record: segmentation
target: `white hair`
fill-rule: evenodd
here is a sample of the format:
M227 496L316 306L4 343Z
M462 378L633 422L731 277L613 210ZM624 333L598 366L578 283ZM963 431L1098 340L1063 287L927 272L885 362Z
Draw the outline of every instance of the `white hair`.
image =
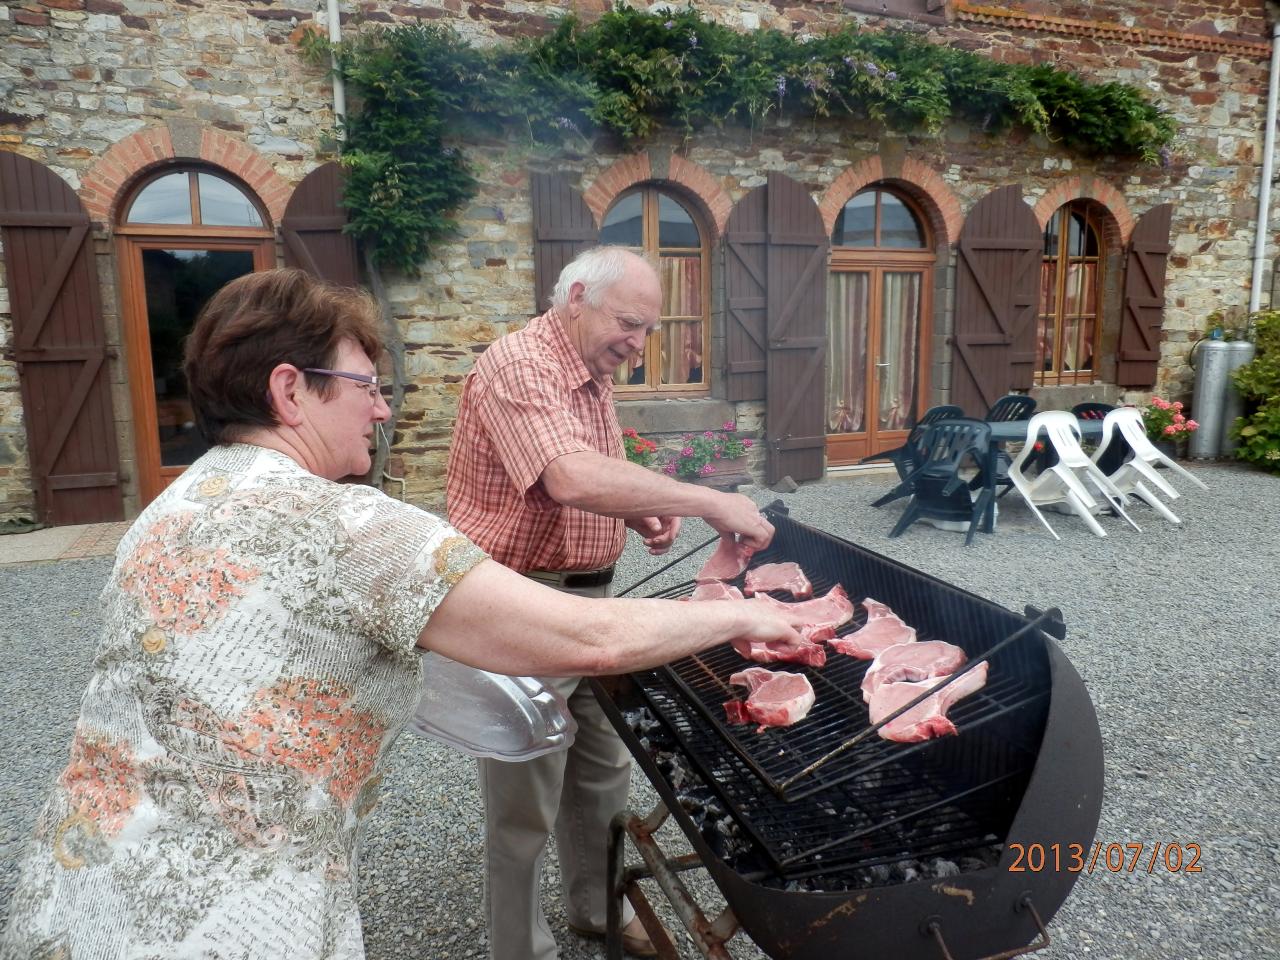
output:
M637 259L649 262L643 257L626 248L618 246L599 246L587 250L579 254L561 270L550 299L553 307L562 308L567 306L573 283L582 283L584 287L584 300L589 306L598 307L602 303L605 292L623 277L629 264Z

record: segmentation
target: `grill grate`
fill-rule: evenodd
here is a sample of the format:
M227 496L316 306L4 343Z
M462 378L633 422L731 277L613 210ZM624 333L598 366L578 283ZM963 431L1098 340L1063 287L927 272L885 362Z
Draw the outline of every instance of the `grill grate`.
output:
M874 735L801 777L804 770L870 726L859 686L870 663L834 653L823 668L770 664L808 676L817 700L807 719L793 726L756 733L754 725L727 725L722 702L743 695L742 689L728 684L729 675L751 664L727 646L634 676L650 706L758 848L770 870L794 879L911 858L949 856L1002 841L1035 761L1045 722L1050 682L1042 635L1033 631L993 654L987 686L949 709L960 735L910 745L885 741ZM960 646L972 660L1027 624L1025 618L855 545L793 522L784 513L769 511L776 530L773 544L752 563L797 560L813 582L815 597L841 582L855 604L868 595L888 604L924 639L942 639ZM847 635L865 622L865 611L858 605L856 618L839 632ZM655 595L686 596L694 587L689 582Z

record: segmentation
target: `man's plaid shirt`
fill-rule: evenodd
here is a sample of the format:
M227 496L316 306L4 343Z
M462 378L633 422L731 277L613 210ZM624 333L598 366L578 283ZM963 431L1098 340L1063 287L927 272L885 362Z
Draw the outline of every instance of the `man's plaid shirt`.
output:
M549 462L567 453L589 450L623 460L621 429L614 411L612 381L592 379L554 308L521 329L499 339L484 352L465 381L449 457L446 494L449 521L495 559L519 572L534 570L591 570L612 565L624 549L624 522L560 505L549 496L539 479Z

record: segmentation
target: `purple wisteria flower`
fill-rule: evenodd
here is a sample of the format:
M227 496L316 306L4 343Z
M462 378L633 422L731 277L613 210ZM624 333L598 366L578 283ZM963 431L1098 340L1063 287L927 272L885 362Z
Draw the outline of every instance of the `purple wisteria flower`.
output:
M843 61L850 70L855 73L858 71L858 62L851 56L844 56Z
M698 36L694 33L690 33L688 42L690 47L696 49L698 46Z
M1172 152L1168 146L1162 146L1158 152L1161 166L1166 169L1170 167L1172 163Z
M874 62L868 61L863 64L863 66L867 74L873 77L876 77L880 75L880 69Z
M776 89L779 96L784 96L786 93L787 81L785 75L778 75L776 78Z
M664 22L664 29L670 30L674 28L675 24L674 20L668 20Z
M892 82L897 80L898 75L897 75L896 71L891 70L886 73L885 77L888 81Z

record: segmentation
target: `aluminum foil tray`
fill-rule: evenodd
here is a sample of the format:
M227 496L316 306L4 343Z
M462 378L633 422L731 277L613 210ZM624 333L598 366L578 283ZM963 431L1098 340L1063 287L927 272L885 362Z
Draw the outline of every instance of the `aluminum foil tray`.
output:
M422 696L407 729L470 755L519 762L570 747L578 728L562 696L533 677L507 676L473 668L430 652L424 654Z

